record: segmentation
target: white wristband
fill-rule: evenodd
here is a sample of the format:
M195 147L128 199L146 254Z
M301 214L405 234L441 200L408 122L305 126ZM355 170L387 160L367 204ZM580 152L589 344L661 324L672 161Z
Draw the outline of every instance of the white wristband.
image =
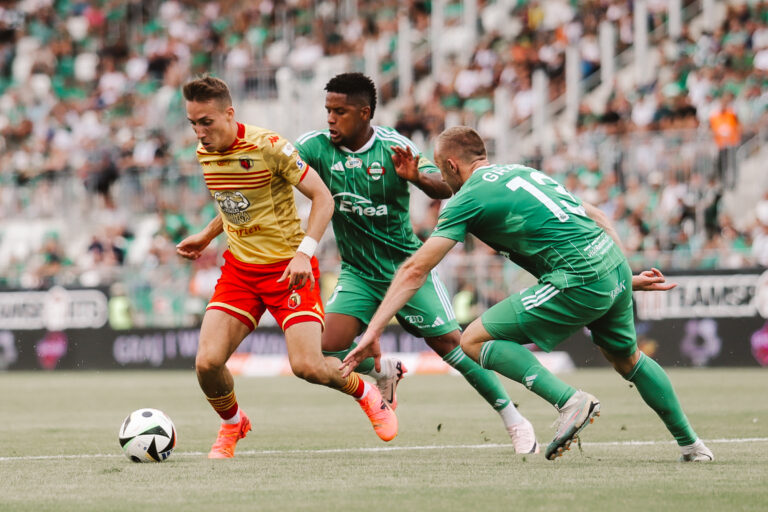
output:
M305 236L298 247L296 252L301 252L312 258L318 246L318 242L309 236Z

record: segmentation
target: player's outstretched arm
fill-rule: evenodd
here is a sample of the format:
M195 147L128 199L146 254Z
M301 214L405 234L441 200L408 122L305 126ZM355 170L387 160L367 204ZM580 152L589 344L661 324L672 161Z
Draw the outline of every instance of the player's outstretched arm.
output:
M635 291L667 291L677 286L677 283L668 283L661 271L653 267L651 270L646 270L637 275L633 275L632 282L632 289Z
M346 356L340 367L345 377L349 375L358 364L368 357L373 357L376 370L380 372L380 352L379 339L389 321L411 298L425 282L431 270L437 265L456 243L456 241L441 237L430 237L421 248L408 258L398 270L382 302L371 320L367 329L361 338L356 348Z
M444 182L440 173L436 172L425 173L419 171L420 155L412 153L410 147L393 146L391 158L395 167L396 173L402 178L413 183L430 197L434 199L444 199L450 197L452 194L450 187Z
M198 233L188 236L176 245L176 252L181 256L188 259L194 260L199 258L203 251L210 243L216 237L223 232L223 223L220 214L215 216L205 228Z
M287 267L278 282L282 282L288 279L288 288L301 288L309 281L311 290L315 287L315 280L310 262L318 243L329 223L334 209L333 199L327 187L314 169L309 168L303 179L296 187L301 193L311 200L311 207L306 232L306 236L299 247L296 254Z

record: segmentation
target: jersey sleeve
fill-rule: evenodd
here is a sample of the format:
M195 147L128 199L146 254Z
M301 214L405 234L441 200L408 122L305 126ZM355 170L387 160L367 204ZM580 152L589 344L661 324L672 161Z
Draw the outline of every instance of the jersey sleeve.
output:
M295 145L300 157L309 165L315 168L319 167L313 162L313 151L312 147L313 139L307 139L308 134L304 134L296 140Z
M422 155L420 156L418 164L418 168L419 172L430 174L433 173L439 173L440 171L438 167L429 159Z
M473 220L479 211L479 207L472 198L465 194L459 194L451 198L445 205L438 218L436 226L431 235L433 237L441 237L450 239L459 242L463 242L471 228Z
M269 144L264 147L263 153L265 161L275 174L281 176L289 183L294 186L298 185L305 175L308 169L308 164L302 159L294 146L286 139L274 133L268 137Z

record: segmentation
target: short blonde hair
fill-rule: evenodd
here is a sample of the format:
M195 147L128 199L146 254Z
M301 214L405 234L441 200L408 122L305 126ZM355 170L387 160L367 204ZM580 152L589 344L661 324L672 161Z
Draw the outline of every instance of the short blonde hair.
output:
M437 144L442 158L447 158L447 154L464 162L470 163L481 158L486 158L487 154L484 142L478 132L471 128L466 126L456 126L445 130L437 137Z

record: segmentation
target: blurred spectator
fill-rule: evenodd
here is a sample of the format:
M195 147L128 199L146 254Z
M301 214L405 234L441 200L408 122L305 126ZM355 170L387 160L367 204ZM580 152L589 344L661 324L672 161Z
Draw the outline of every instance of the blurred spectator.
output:
M719 106L711 114L709 120L714 139L718 149L718 156L717 167L720 179L726 188L733 188L737 180L736 156L736 150L741 141L741 124L738 117L732 108L733 96L731 92L726 91L719 102Z
M116 282L110 288L110 295L108 303L108 313L109 324L112 329L119 330L131 329L133 326L133 316L131 303L126 294L125 286L120 282Z
M457 291L453 298L453 307L457 322L462 326L466 326L478 317L478 299L476 290L474 284L469 281L460 282L457 287Z

